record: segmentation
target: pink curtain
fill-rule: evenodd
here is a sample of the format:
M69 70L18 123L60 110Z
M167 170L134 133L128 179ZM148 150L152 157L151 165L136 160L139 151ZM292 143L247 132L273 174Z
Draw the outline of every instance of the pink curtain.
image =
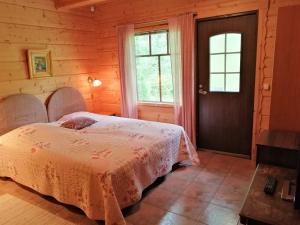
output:
M194 61L195 24L194 15L191 13L181 16L169 19L170 47L171 53L172 70L174 82L175 113L176 123L184 127L193 144L196 145L195 110L195 90L194 86L195 84Z
M121 112L123 117L132 118L138 118L137 103L137 99L136 76L135 53L135 38L134 25L123 25L117 27L118 48L119 56L119 65L121 86L122 104Z

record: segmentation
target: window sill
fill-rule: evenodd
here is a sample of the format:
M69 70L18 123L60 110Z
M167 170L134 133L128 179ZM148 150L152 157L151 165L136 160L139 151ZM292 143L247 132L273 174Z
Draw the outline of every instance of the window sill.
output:
M138 106L142 106L155 107L171 108L173 108L176 106L172 103L163 103L147 102L140 102L139 101Z

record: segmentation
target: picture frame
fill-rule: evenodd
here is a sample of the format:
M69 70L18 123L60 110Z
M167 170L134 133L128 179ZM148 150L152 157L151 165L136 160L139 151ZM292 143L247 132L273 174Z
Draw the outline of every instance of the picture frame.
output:
M51 51L46 49L44 50L28 50L28 64L30 76L30 79L39 78L49 77L52 76L52 66Z

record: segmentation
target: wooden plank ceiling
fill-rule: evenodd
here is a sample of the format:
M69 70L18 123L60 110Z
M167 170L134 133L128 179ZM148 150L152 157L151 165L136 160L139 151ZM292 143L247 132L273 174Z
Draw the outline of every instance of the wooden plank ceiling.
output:
M56 8L61 9L71 9L81 7L92 5L109 1L110 0L55 0Z

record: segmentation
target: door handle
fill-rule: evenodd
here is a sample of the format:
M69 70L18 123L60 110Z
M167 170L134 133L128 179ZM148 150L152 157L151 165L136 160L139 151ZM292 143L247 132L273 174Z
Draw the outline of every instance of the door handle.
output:
M203 89L203 85L200 84L199 87L199 94L203 95L207 95L209 93L207 91Z
M207 95L208 93L208 92L202 89L199 89L199 94L203 95Z

